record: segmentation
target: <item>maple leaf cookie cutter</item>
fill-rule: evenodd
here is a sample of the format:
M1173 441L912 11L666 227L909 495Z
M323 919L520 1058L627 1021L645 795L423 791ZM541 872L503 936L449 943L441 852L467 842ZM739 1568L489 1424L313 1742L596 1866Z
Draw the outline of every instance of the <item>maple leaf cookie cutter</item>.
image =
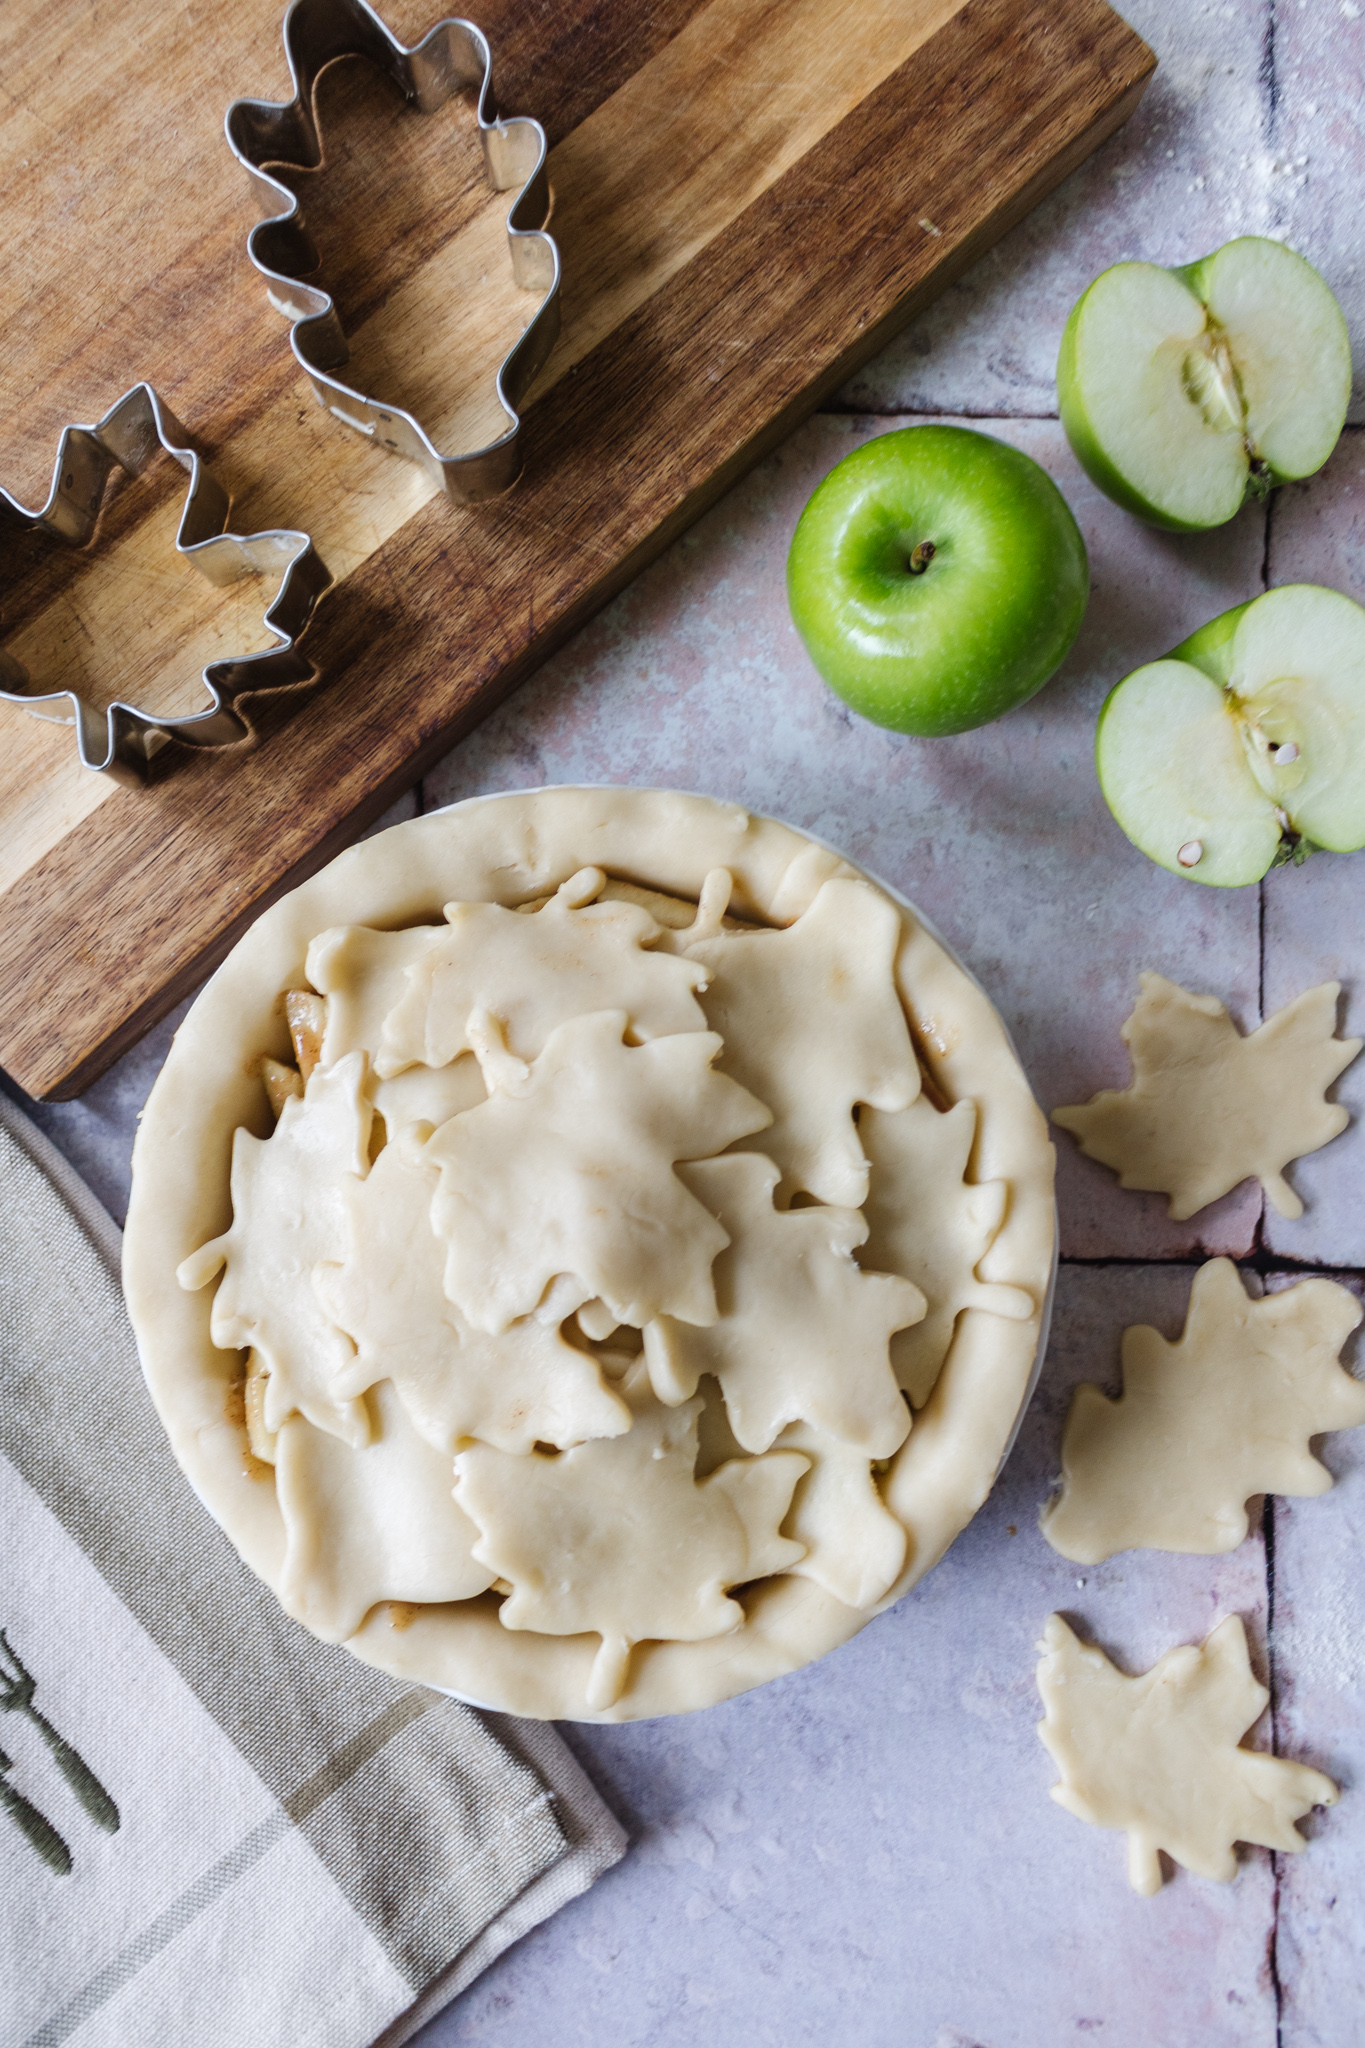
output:
M258 731L240 708L240 699L263 691L277 697L315 682L318 671L299 646L319 600L334 580L304 532L277 528L243 535L229 530L231 498L203 463L184 428L149 383L132 386L94 425L70 424L62 433L47 503L39 510L28 509L0 488L0 527L38 533L75 548L85 547L95 533L108 479L115 468L137 478L163 450L189 475L175 550L212 584L222 588L250 574L280 575L278 594L262 616L278 646L212 661L200 673L210 701L207 708L174 718L118 699L99 711L72 689L36 690L23 663L0 647L0 699L53 722L73 725L82 766L133 786L146 781L157 758L172 741L199 751L254 744Z
M296 97L288 104L243 98L230 105L224 122L228 144L250 177L264 216L248 237L248 255L265 280L271 303L291 321L291 347L321 406L386 449L421 464L451 500L472 504L502 494L521 473L520 406L559 336L561 267L558 246L546 229L551 209L545 129L531 117L501 118L492 93L490 45L469 20L445 17L414 47L400 43L366 0L292 0L283 22L283 41ZM393 82L420 113L434 113L457 93L472 89L488 182L493 191L517 190L506 219L513 279L521 289L541 294L541 304L496 371L496 393L509 423L503 433L481 447L443 455L411 412L362 393L335 374L350 360L348 343L333 298L315 279L322 259L306 224L299 197L269 170L316 171L325 163L315 104L316 89L324 69L346 56L361 56Z

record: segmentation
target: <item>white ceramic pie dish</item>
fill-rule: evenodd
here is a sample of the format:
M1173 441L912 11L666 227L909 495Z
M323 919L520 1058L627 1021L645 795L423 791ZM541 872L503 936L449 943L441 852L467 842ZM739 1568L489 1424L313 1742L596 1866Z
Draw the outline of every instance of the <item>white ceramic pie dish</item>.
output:
M646 887L694 899L711 868L731 870L739 913L782 926L802 915L826 879L863 873L811 835L709 799L668 792L560 788L478 798L399 826L346 852L260 917L211 980L182 1026L141 1119L125 1245L125 1285L148 1385L184 1471L248 1563L278 1590L285 1536L274 1487L244 1455L239 1355L215 1348L208 1331L212 1288L189 1294L175 1283L178 1264L231 1221L228 1167L235 1127L269 1131L258 1070L261 1055L289 1056L280 998L302 981L308 941L328 926L360 923L390 928L438 919L447 900L524 902L549 892L587 863ZM1057 1261L1052 1145L1007 1033L981 987L906 900L877 883L901 908L905 929L895 975L922 1067L945 1102L976 1101L980 1118L972 1179L1008 1182L1006 1217L979 1266L980 1278L1028 1292L1037 1309L1026 1321L963 1309L934 1391L882 1482L883 1501L908 1532L907 1564L888 1592L869 1609L848 1608L810 1580L785 1574L740 1592L746 1622L728 1636L637 1645L628 1689L613 1707L594 1715L583 1704L597 1639L505 1630L494 1595L420 1610L401 1630L380 1607L346 1645L367 1663L481 1705L543 1718L632 1719L709 1705L811 1661L848 1638L928 1572L983 1502L1010 1447L1042 1364Z

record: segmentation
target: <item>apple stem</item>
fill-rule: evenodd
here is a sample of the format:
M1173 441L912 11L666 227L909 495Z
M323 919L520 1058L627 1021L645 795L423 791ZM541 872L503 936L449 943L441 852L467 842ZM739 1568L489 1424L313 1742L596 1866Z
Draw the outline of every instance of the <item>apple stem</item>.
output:
M936 544L930 540L925 540L916 544L909 558L909 572L913 575L922 575L937 552Z

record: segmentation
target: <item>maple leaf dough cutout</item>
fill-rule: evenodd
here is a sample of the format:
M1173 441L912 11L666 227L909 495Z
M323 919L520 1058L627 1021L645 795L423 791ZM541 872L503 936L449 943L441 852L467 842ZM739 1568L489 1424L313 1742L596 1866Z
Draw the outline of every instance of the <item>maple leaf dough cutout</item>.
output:
M627 1434L547 1456L513 1459L480 1445L456 1457L456 1500L481 1532L473 1555L513 1588L500 1610L503 1626L557 1635L596 1633L602 1638L585 1695L592 1711L613 1706L626 1688L631 1648L642 1640L694 1641L729 1633L744 1624L744 1610L727 1588L784 1571L801 1557L801 1546L778 1533L807 1460L791 1451L728 1462L699 1482L695 1476L701 1396L676 1409L655 1402L645 1372L637 1365L620 1385L635 1418Z
M471 1555L478 1532L454 1501L452 1459L436 1451L415 1431L392 1384L379 1383L369 1398L374 1420L371 1442L356 1450L296 1415L282 1425L276 1445L276 1488L287 1536L279 1598L287 1611L325 1641L343 1642L358 1631L371 1607L388 1600L421 1604L465 1600L487 1590L494 1574Z
M539 1057L529 1066L506 1051L496 1018L470 1019L490 1099L446 1123L427 1140L423 1155L441 1174L431 1219L447 1248L444 1290L471 1326L494 1334L537 1307L548 1283L561 1273L576 1277L579 1303L600 1297L618 1323L643 1325L664 1312L690 1322L711 1322L717 1313L710 1266L728 1241L725 1232L676 1175L674 1162L705 1157L767 1125L769 1111L734 1080L711 1071L722 1041L709 1031L672 1034L633 1048L623 1042L629 1015L619 1009L571 1019L552 1030Z
M1217 1258L1195 1274L1184 1331L1174 1345L1149 1326L1128 1327L1122 1338L1123 1395L1115 1401L1088 1383L1076 1388L1063 1434L1063 1490L1043 1512L1041 1527L1052 1548L1076 1562L1097 1563L1123 1549L1140 1548L1214 1555L1236 1548L1248 1534L1247 1500L1262 1493L1314 1496L1331 1488L1331 1475L1308 1449L1313 1435L1365 1423L1365 1387L1340 1366L1338 1352L1363 1315L1355 1296L1336 1282L1312 1278L1257 1300L1248 1297L1232 1261Z
M862 1451L864 1458L892 1456L908 1434L911 1418L889 1363L890 1334L922 1316L925 1298L911 1282L892 1275L864 1272L851 1256L868 1232L860 1212L816 1204L782 1212L772 1206L779 1170L764 1154L741 1153L680 1168L681 1176L726 1232L730 1245L718 1255L713 1274L719 1318L707 1327L690 1327L667 1316L645 1325L645 1353L656 1396L667 1403L680 1403L695 1393L701 1374L713 1374L721 1386L735 1439L749 1452L765 1452L788 1424L801 1420Z
M726 1070L773 1110L773 1122L762 1147L778 1164L787 1188L845 1208L860 1208L868 1191L868 1167L852 1115L855 1103L901 1111L919 1094L920 1075L894 980L894 963L903 934L899 912L887 898L861 881L837 878L825 882L804 914L786 929L725 934L698 940L686 947L686 956L704 965L710 978L705 1005L708 1020L724 1039Z
M211 1310L210 1332L214 1345L229 1349L251 1347L267 1374L263 1401L263 1427L272 1434L297 1410L320 1429L358 1447L368 1442L370 1425L365 1403L338 1390L354 1355L350 1340L330 1321L312 1287L313 1270L323 1261L339 1262L347 1246L345 1192L367 1172L372 1111L364 1095L365 1055L357 1051L330 1067L315 1067L302 1096L285 1101L276 1130L264 1141L239 1126L234 1134L231 1174L232 1225L184 1260L176 1273L181 1288L195 1292L223 1271Z
M798 1480L782 1532L805 1547L805 1556L788 1568L791 1575L810 1579L846 1606L865 1611L882 1599L902 1571L908 1547L907 1530L884 1505L870 1461L865 1455L803 1422L785 1429L775 1448L802 1453L809 1461L809 1470ZM718 1382L707 1374L698 1387L704 1403L699 1419L698 1478L702 1478L730 1459L744 1457L744 1448L735 1438Z
M884 1597L904 1567L908 1545L907 1529L886 1507L867 1456L804 1422L790 1426L777 1440L778 1451L797 1451L809 1458L810 1470L797 1484L791 1511L783 1525L785 1532L805 1547L805 1558L789 1568L793 1575L809 1578L846 1606L865 1611Z
M365 926L342 926L324 931L311 942L306 959L306 977L325 999L322 1059L329 1064L359 1049L373 1056L380 1044L385 1020L408 991L407 971L427 954L438 931L428 926L390 932ZM478 1063L467 1053L439 1067L416 1063L397 1076L382 1078L369 1069L367 1095L383 1120L390 1139L422 1122L436 1126L486 1098Z
M901 1274L917 1283L927 1300L924 1319L892 1337L890 1363L916 1409L926 1403L947 1355L958 1314L967 1307L1013 1320L1029 1320L1037 1310L1032 1296L1020 1287L980 1281L975 1271L1000 1230L1008 1200L1007 1182L967 1183L966 1175L977 1128L977 1105L966 1099L941 1113L923 1093L907 1109L892 1113L864 1109L857 1128L872 1171L864 1209L869 1231L859 1262L880 1272Z
M1233 1614L1219 1624L1202 1645L1170 1649L1147 1674L1128 1678L1098 1648L1081 1642L1056 1613L1046 1626L1036 1681L1046 1709L1038 1734L1063 1775L1050 1796L1078 1818L1101 1827L1127 1830L1129 1884L1144 1897L1161 1889L1160 1850L1194 1873L1227 1883L1237 1875L1236 1841L1297 1853L1308 1845L1293 1823L1315 1806L1335 1804L1339 1790L1330 1779L1310 1767L1239 1747L1238 1740L1259 1717L1270 1697L1251 1672L1242 1620Z
M706 1030L706 1019L694 992L706 982L700 965L656 949L664 929L638 903L590 901L606 881L601 869L589 868L570 878L542 908L528 915L495 903L451 903L446 906L447 927L424 932L424 946L407 971L405 992L384 1023L376 1067L381 1077L391 1077L418 1061L437 1069L473 1047L466 1031L470 1015L484 1009L502 1020L508 1047L519 1058L532 1061L542 1052L555 1028L572 1017L623 1008L636 1041Z
M1282 1175L1288 1162L1317 1150L1344 1130L1350 1118L1345 1106L1324 1101L1325 1091L1360 1052L1362 1041L1334 1037L1339 983L1327 983L1304 992L1245 1039L1217 998L1192 994L1153 971L1142 972L1138 1002L1120 1032L1131 1053L1134 1078L1125 1090L1102 1090L1086 1104L1056 1110L1052 1121L1080 1137L1082 1152L1118 1172L1120 1187L1168 1194L1171 1218L1185 1220L1250 1177L1259 1179L1273 1207L1286 1218L1299 1218L1304 1206Z
M337 1378L338 1391L356 1397L379 1381L391 1380L421 1437L448 1457L466 1439L480 1439L510 1453L529 1453L537 1441L563 1446L629 1429L630 1410L604 1382L593 1358L565 1342L556 1324L531 1315L496 1336L471 1329L442 1292L444 1249L431 1227L431 1209L438 1175L391 1142L380 1154L365 1181L353 1181L343 1196L349 1242L341 1265L318 1267L313 1283L327 1315L355 1342L355 1357Z

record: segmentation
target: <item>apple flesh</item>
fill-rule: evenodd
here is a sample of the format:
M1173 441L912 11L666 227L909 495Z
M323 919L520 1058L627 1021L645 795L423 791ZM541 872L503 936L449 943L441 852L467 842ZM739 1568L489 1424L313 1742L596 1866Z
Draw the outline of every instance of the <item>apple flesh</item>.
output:
M1332 589L1289 584L1226 612L1203 627L1164 658L1138 669L1116 686L1102 709L1096 735L1097 772L1106 802L1129 839L1162 867L1215 886L1234 887L1258 880L1277 862L1315 848L1349 852L1365 846L1365 609Z
M886 433L857 447L817 486L798 523L789 552L787 582L792 618L820 675L854 710L881 726L917 736L941 736L979 727L1036 694L1065 656L1079 627L1088 597L1088 564L1078 527L1056 485L1030 457L993 437L961 427L929 424Z
M1326 461L1340 436L1351 392L1350 344L1345 319L1330 289L1311 265L1280 242L1244 236L1182 270L1126 261L1106 271L1084 292L1067 321L1057 366L1060 417L1078 460L1102 492L1145 521L1175 532L1202 531L1227 522L1248 496L1314 473Z

